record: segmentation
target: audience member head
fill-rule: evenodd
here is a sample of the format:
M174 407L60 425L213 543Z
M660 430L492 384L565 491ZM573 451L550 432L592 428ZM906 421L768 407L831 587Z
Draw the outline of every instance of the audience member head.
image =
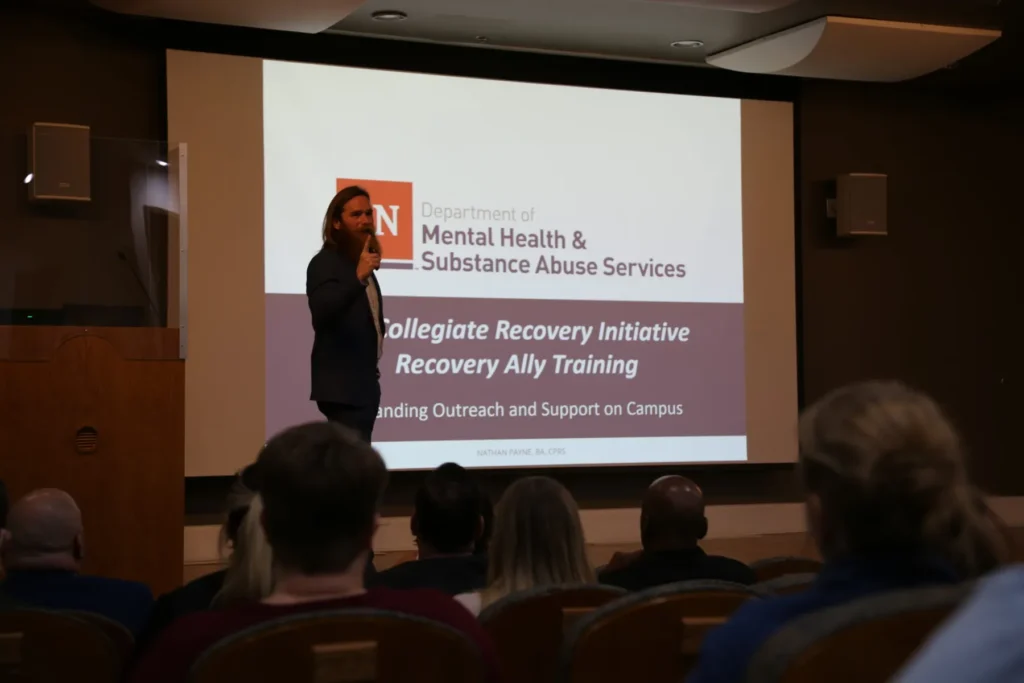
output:
M417 541L421 558L442 555L468 554L473 552L475 542L483 534L483 519L481 513L481 492L476 482L464 468L454 463L445 463L429 474L416 494L415 509L411 522L412 532Z
M493 532L494 520L494 506L491 498L485 491L481 490L481 516L483 523L483 527L481 535L477 540L474 547L474 554L487 556Z
M594 573L587 560L582 529L576 504L569 492L559 483L551 478L536 476L517 480L507 489L496 507L494 532L489 551L488 586L483 593L481 604L485 606L508 594L537 586L594 582Z
M652 483L644 496L641 513L641 540L644 549L652 552L694 548L706 536L708 525L704 512L704 502L702 490L692 481L680 476L670 475L659 478Z
M228 496L228 517L222 529L221 547L224 554L229 551L227 568L222 588L212 601L212 606L218 608L240 603L259 601L271 593L273 586L273 555L261 524L263 506L259 494L258 466L254 463L242 470L236 477Z
M263 526L278 568L282 574L317 575L355 573L361 578L377 525L377 508L387 481L387 471L379 454L353 431L332 422L317 422L293 427L276 435L266 444L257 461L260 471Z
M825 558L849 555L919 552L944 556L966 576L974 576L991 568L1006 552L1005 542L991 516L978 504L979 494L970 484L958 435L938 405L930 397L894 382L868 382L844 387L825 396L806 411L800 422L800 461L808 497L808 515L811 529Z
M40 489L31 492L16 502L10 509L6 524L6 539L2 547L3 563L7 570L59 570L78 571L84 555L83 523L81 513L73 498L65 492L57 489Z
M373 209L369 194L364 188L352 185L344 188L337 192L327 208L322 227L322 236L324 247L337 250L354 263L358 261L367 241L370 240L370 250L378 254L382 253L380 243L375 232Z

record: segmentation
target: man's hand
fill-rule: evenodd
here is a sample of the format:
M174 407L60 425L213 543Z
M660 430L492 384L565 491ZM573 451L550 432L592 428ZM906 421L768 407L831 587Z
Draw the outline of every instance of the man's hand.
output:
M372 272L380 267L381 258L379 254L370 251L371 238L368 235L357 266L356 273L359 281L365 283L370 276Z

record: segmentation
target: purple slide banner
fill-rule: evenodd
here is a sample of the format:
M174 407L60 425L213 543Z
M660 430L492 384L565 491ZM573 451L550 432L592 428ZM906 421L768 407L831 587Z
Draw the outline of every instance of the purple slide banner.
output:
M484 299L386 296L383 303L389 329L381 361L382 409L374 434L374 442L408 441L680 436L733 436L745 434L743 304ZM309 397L312 329L305 295L269 293L266 297L266 424L268 436L290 425L322 418ZM620 337L601 341L602 326L618 331ZM464 337L431 342L432 332Z

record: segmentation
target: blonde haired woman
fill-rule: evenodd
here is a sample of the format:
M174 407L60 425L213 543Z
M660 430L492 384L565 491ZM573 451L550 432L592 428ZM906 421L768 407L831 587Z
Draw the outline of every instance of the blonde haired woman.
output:
M697 670L688 678L689 683L741 683L754 652L780 627L801 615L873 594L928 585L953 584L987 571L1007 554L1004 539L993 516L980 504L981 496L970 484L958 435L937 404L927 396L896 382L869 382L838 389L814 404L801 418L799 432L799 461L807 496L808 527L826 563L814 585L804 593L748 603L704 641Z
M254 463L242 470L236 477L228 497L228 514L221 530L221 554L227 556L227 569L203 576L163 596L156 602L148 624L138 641L137 650L141 652L162 631L177 618L197 611L228 606L246 602L257 602L271 593L273 586L273 557L260 523L262 503L256 491L259 487L257 470Z
M227 568L224 573L221 588L211 601L210 608L222 608L248 602L258 602L273 591L273 555L263 530L261 520L263 508L260 495L239 479L229 498L233 515L237 515L239 519L235 522L224 526L221 542L222 554L227 554Z
M559 483L551 478L537 476L519 479L506 489L495 510L493 533L489 546L488 585L483 591L459 595L455 598L475 614L506 595L538 586L595 583L595 575L586 558L584 539L577 506L570 493Z

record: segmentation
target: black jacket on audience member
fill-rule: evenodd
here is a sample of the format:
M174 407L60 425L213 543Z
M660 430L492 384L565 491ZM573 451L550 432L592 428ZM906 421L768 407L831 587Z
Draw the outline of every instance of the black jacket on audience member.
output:
M153 642L170 624L182 616L210 609L213 601L223 586L227 570L221 570L195 579L188 583L163 595L156 601L147 624L136 640L136 650L140 652ZM371 555L364 574L364 581L369 583L376 574L371 550Z
M156 602L147 625L137 639L137 650L141 652L147 646L168 626L177 619L188 614L209 609L214 598L221 589L226 575L226 569L196 578L187 584L161 596Z
M487 558L479 555L459 555L457 556L442 556L405 562L378 573L371 582L371 586L398 589L417 589L430 588L452 595L477 591L486 586L487 570Z
M746 564L732 558L707 555L699 546L691 549L653 552L645 551L634 561L625 567L600 573L598 578L601 583L620 587L630 591L636 591L676 582L692 580L722 580L748 585L756 582L756 575Z

